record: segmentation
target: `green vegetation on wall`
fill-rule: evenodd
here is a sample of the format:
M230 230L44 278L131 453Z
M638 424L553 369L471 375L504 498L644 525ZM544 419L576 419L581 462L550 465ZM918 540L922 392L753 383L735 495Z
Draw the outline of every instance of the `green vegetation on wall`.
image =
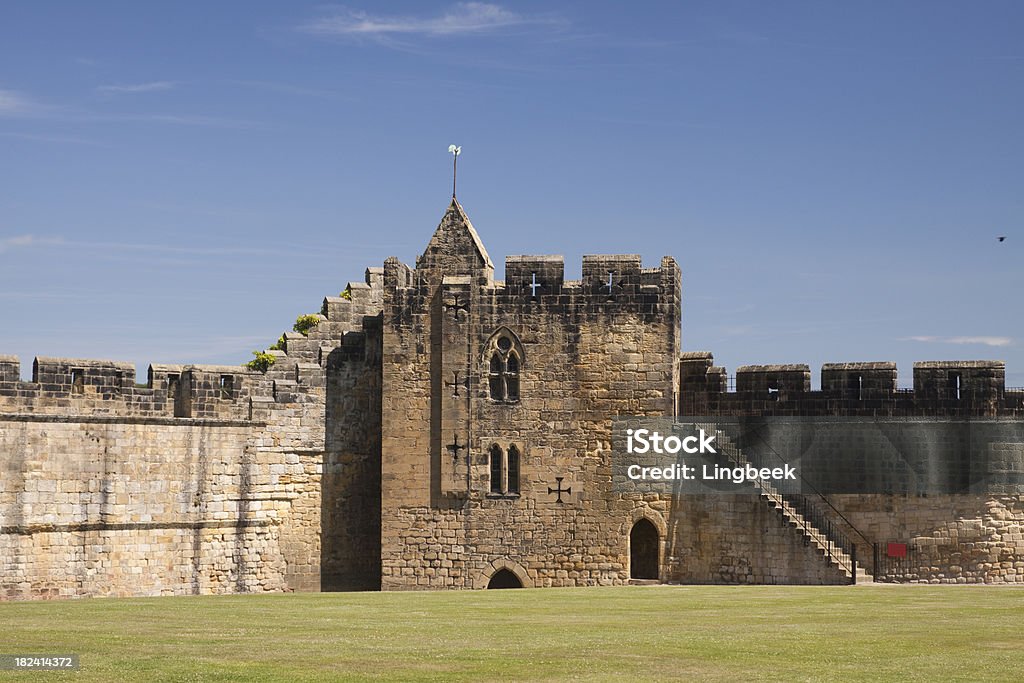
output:
M319 324L320 318L315 314L307 314L303 315L299 315L293 327L294 331L304 335L307 335L310 330Z
M256 370L262 372L266 372L269 367L275 363L275 357L268 352L262 351L253 351L255 358L247 363L245 366L252 370Z

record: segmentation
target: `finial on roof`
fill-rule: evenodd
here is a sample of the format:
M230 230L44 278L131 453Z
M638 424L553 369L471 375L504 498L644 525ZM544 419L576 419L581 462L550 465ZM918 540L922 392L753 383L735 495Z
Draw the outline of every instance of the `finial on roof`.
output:
M449 153L453 154L453 200L456 196L456 188L457 166L457 159L461 152L461 146L457 146L453 144L448 147Z

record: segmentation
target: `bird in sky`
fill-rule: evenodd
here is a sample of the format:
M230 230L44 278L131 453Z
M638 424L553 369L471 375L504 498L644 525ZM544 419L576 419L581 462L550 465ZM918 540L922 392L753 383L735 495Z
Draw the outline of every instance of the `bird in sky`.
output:
M1005 241L1006 240L1006 236L998 236L997 238L1000 243Z

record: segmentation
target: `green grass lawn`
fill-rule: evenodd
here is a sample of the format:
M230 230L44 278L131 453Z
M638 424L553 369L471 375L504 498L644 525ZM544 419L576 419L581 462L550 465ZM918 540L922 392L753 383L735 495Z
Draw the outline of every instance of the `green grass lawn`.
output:
M519 679L534 680L586 679L823 680L1021 681L1024 677L1024 588L962 586L760 587L659 586L640 587L411 593L284 594L0 603L0 653L77 653L83 666L78 673L0 673L0 679L107 681L142 680L235 681L277 681L363 679L443 680Z

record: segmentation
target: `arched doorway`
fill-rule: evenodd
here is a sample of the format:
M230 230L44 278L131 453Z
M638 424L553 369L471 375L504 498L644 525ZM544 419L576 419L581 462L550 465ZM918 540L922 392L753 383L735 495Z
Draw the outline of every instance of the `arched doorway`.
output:
M630 533L630 579L652 579L657 580L659 576L659 537L657 529L653 523L646 519L640 519L634 525Z
M515 573L507 569L503 568L495 573L488 582L487 589L498 589L519 588L523 587L522 583Z

